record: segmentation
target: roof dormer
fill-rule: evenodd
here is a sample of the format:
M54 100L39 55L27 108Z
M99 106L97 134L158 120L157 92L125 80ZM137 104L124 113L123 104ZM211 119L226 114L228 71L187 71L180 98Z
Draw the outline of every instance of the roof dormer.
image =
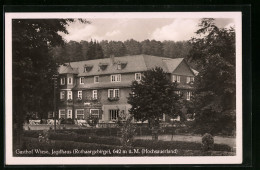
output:
M84 67L84 72L88 72L92 70L93 66L94 65L85 64Z
M108 65L108 63L102 63L100 62L98 66L99 66L99 70L100 68L103 72L104 69L105 71Z

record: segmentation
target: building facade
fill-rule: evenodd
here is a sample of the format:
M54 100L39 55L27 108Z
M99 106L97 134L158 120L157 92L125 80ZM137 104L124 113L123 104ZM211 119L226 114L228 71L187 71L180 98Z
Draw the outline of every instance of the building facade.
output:
M59 89L58 112L58 117L68 119L68 118L75 119L87 119L89 115L98 117L100 122L108 123L115 122L122 112L128 114L128 110L132 107L127 102L127 98L131 92L131 85L133 81L141 81L143 72L156 67L160 67L168 74L170 79L178 83L178 89L177 93L183 93L185 98L189 101L192 94L192 88L191 84L194 80L196 73L196 71L190 68L186 61L182 58L173 59L153 56L145 55L137 55L135 56L113 57L102 59L74 62L69 63L59 66Z

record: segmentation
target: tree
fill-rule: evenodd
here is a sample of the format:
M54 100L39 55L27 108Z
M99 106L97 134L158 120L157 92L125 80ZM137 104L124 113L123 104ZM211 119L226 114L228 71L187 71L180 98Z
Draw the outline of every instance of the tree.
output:
M137 55L141 54L141 49L142 51L140 43L138 41L131 39L126 41L125 40L124 44L126 48L126 54L129 55Z
M67 56L65 57L68 57L70 62L76 61L80 61L84 60L82 53L82 48L81 44L75 41L69 41L69 43L66 43L65 48L65 49Z
M160 41L150 40L152 41L148 40L145 40L141 42L142 49L142 53L144 54L158 56L162 56L163 54L162 43Z
M104 54L105 59L106 58L110 57L110 56L112 53L112 51L109 45L109 42L106 40L102 40L100 43L100 45Z
M82 47L81 50L82 48L82 52L83 60L88 60L87 52L89 48L90 45L88 41L82 41L84 40L80 41L80 43Z
M200 29L196 33L198 38L192 38L190 41L192 48L189 55L190 60L196 62L201 71L195 79L194 88L195 86L195 91L193 100L194 108L196 114L195 119L195 126L203 133L207 132L211 133L228 132L235 130L236 89L235 68L235 30L232 28L228 29L224 28L218 28L215 24L213 19L202 19L199 25Z
M90 43L89 42L89 47L87 51L87 54L86 55L89 60L94 59L99 59L104 57L103 51L100 45L100 44L95 41L93 43L92 39Z
M111 50L111 54L110 52L109 57L110 55L114 55L116 57L124 56L126 53L126 49L124 43L120 41L110 41L108 44L108 45Z
M69 23L75 21L72 19L14 19L12 22L12 48L13 86L13 113L14 123L18 126L13 130L22 130L22 125L27 112L36 112L41 113L42 116L47 115L46 111L52 110L53 92L53 82L52 77L57 71L58 64L50 53L52 47L64 44L62 37L57 32L62 32L68 34L66 27ZM86 21L82 20L84 23L88 23ZM21 133L17 132L19 136Z
M182 57L183 58L187 58L188 55L191 47L190 48L190 44L186 41L176 41L178 42L170 41L163 41L162 45L163 51L163 56L165 57L174 58L178 58Z
M180 97L175 93L177 84L171 82L167 75L161 68L157 67L156 68L146 71L143 76L141 82L134 81L131 87L132 93L128 99L128 103L132 105L132 108L129 110L131 115L132 113L134 117L137 121L142 121L148 120L150 127L154 128L159 128L159 119L163 117L163 113L173 117L176 113L180 113L181 105L179 101Z

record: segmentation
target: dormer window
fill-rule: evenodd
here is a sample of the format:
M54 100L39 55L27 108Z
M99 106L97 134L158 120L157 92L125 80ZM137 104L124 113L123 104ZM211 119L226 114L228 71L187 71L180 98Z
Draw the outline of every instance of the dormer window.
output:
M107 68L108 64L106 63L99 63L99 69L104 70Z
M123 62L119 61L118 63L117 61L117 70L120 70L125 68L127 64L127 62Z
M117 70L121 70L122 68L121 67L121 63L119 64L117 64Z
M88 72L92 70L93 66L94 65L89 65L85 64L84 67L84 72Z

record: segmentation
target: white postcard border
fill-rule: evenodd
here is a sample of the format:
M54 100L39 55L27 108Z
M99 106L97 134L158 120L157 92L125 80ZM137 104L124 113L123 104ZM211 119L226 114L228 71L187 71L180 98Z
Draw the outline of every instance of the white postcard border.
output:
M240 12L119 12L97 12L61 13L46 13L40 12L38 13L5 13L5 126L5 161L6 165L107 165L118 164L122 165L133 164L242 164L242 13ZM12 19L33 18L87 18L133 18L206 18L204 17L211 18L209 17L218 18L232 18L235 20L236 34L236 107L237 111L236 116L236 156L209 156L179 157L175 156L161 157L82 157L14 157L12 154L13 150L12 139L12 71Z

